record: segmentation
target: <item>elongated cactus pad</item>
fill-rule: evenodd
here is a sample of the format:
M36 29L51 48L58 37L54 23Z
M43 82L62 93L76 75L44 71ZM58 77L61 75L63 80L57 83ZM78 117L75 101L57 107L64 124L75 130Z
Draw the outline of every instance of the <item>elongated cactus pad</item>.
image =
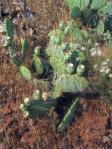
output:
M65 115L62 121L59 125L57 129L58 132L61 132L65 130L69 125L72 121L75 116L76 112L77 109L80 101L80 98L76 98L75 100Z
M34 53L33 58L33 60L35 67L37 75L41 75L42 74L44 70L43 65L39 57L37 57Z
M26 53L28 49L28 40L26 39L22 39L21 43L22 45L21 54L22 52L22 60L23 62L26 56Z
M13 41L14 31L13 25L11 20L9 19L5 19L4 22L4 31L6 32L7 40L7 46L9 46L13 44L12 41Z

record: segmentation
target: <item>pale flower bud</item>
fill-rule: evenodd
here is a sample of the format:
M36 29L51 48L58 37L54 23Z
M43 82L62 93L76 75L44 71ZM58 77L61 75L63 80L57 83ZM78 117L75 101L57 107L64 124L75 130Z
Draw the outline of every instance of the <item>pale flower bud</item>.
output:
M29 98L25 98L24 101L25 105L26 104L29 102Z
M81 51L85 51L87 49L85 47L81 47Z
M27 118L29 116L29 112L27 111L26 110L23 114L24 118Z
M48 100L48 95L45 91L42 95L43 100L46 101Z
M104 66L108 65L108 63L109 62L105 61L101 63L103 67Z
M98 68L98 64L96 64L92 67L94 67L94 69Z
M21 110L23 110L24 106L24 104L21 104L19 108Z
M112 79L112 74L109 74L109 78Z
M110 71L110 68L107 68L109 69L105 69L107 70L105 71L107 75Z
M98 42L96 42L94 46L97 47L99 46Z

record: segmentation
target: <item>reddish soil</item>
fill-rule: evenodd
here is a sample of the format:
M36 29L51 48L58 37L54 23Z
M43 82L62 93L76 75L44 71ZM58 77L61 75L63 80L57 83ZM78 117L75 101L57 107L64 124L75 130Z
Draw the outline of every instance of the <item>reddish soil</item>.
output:
M90 100L82 99L80 104L79 111L81 111L81 115L77 117L75 121L74 121L69 129L63 133L57 133L54 131L52 123L53 123L52 118L46 116L40 120L36 120L28 119L23 118L22 112L19 110L19 106L23 100L24 97L30 96L32 89L39 88L33 86L29 83L22 80L16 71L15 67L9 63L8 66L4 63L1 64L0 67L2 67L0 75L0 102L1 107L0 122L0 149L75 149L73 148L82 149L111 149L112 137L112 129L108 129L108 120L110 117L110 112L108 107L104 102L99 99L94 99ZM5 68L7 66L7 71Z

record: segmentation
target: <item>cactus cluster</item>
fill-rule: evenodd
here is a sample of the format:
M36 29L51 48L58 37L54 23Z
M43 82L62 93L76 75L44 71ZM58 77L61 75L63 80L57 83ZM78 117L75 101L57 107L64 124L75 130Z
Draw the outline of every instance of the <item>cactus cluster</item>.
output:
M40 56L41 47L35 47L34 52L32 56L31 62L30 60L32 66L34 67L32 68L28 68L27 65L26 67L24 63L20 65L19 70L20 68L20 72L23 78L27 80L31 80L32 79L33 80L32 74L35 73L35 75L38 79L38 77L42 77L41 76L44 72L44 65L46 65L44 62L46 61L42 62L42 60ZM24 45L25 45L27 44L23 42L23 44L24 44L22 49L24 49L23 52L23 56L24 54L23 58L25 61L25 57L26 53L25 55L26 51ZM33 69L35 70L32 70Z
M50 41L46 50L47 55L50 63L53 69L54 75L53 83L54 85L53 95L55 95L55 98L60 96L62 92L63 93L74 93L81 92L88 87L88 81L83 76L85 72L85 64L84 64L86 60L85 54L81 51L81 48L78 42L81 39L78 39L77 32L76 33L76 35L72 35L75 34L75 30L73 34L73 32L76 28L76 26L72 23L74 22L69 22L68 24L62 21L60 23L58 28L53 30L49 35L50 37ZM79 29L77 26L77 30Z
M37 77L43 75L47 72L45 71L51 69L48 67L51 67L52 71L52 76L50 80L50 84L54 85L50 88L50 97L49 99L46 93L35 92L32 97L32 98L31 102L30 99L27 105L24 101L24 104L22 104L22 111L24 112L31 117L34 115L38 117L42 117L45 113L49 112L50 108L55 107L58 100L61 99L62 94L67 93L73 93L71 94L82 92L87 88L89 84L87 80L84 76L86 69L86 64L85 66L86 58L85 53L81 51L81 47L78 43L79 40L80 42L80 37L81 37L78 32L79 28L75 26L73 22L69 22L67 25L64 21L60 22L60 23L58 28L49 33L50 40L47 49L44 51L46 59L45 57L44 61L41 55L42 53L40 47L35 47L33 55L32 62L36 71ZM79 104L80 98L72 98L71 96L71 103L72 103L67 112L61 122L58 126L57 130L60 131L66 130L64 129L67 128L69 124L72 120ZM21 72L26 79L31 77L30 73L31 74L25 66L23 71L23 65L21 70ZM82 30L81 34L83 38L87 38L86 30ZM39 94L39 99L38 97Z

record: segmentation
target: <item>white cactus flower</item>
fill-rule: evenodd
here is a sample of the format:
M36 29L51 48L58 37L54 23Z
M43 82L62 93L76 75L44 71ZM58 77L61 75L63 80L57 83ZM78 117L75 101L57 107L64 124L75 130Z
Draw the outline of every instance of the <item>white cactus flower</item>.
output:
M112 79L112 74L109 74L109 78Z
M105 73L105 69L103 68L101 68L100 71L100 73Z
M111 59L107 59L106 62L109 62L110 60Z
M101 56L102 54L102 52L100 48L97 48L97 52L96 50L97 56Z
M36 95L37 94L40 94L40 90L35 90Z
M42 95L43 100L46 101L48 100L48 95L45 91Z
M102 52L100 48L98 47L96 48L94 48L90 49L91 56L97 56L95 55L100 56L102 55Z
M87 49L85 47L81 47L81 51L85 51Z
M105 61L100 64L103 66L105 66L109 64L107 63L109 62Z
M85 68L85 66L83 65L79 65L81 70L84 70Z
M77 73L80 75L84 72L85 68L85 66L83 65L79 65L77 68Z
M99 46L98 42L96 42L94 46L97 47Z
M24 119L25 117L26 119L29 115L29 112L27 111L23 112Z
M29 98L25 98L24 101L25 105L26 104L29 102Z
M67 65L72 68L74 67L74 64L70 63Z
M100 70L101 73L108 74L110 72L110 68L106 67L102 67Z
M96 54L96 51L92 51L94 52L91 52L91 56L94 56L92 57L96 56L97 52Z
M95 69L98 68L98 64L96 64L92 67Z
M41 98L41 91L39 90L34 90L32 96L33 99L38 100Z
M92 48L91 47L90 52L92 52L96 51L96 48Z
M93 49L90 49L91 56L96 56L97 52L97 49L95 48L91 48Z
M35 54L38 54L40 49L42 48L39 46L35 48L34 51Z
M105 72L107 75L110 71L110 68L109 68L105 70Z
M67 71L70 75L71 74L74 72L74 64L70 63L68 63L67 66Z
M8 40L11 38L8 36L5 38Z
M24 104L21 104L19 107L20 110L23 110L24 106Z

